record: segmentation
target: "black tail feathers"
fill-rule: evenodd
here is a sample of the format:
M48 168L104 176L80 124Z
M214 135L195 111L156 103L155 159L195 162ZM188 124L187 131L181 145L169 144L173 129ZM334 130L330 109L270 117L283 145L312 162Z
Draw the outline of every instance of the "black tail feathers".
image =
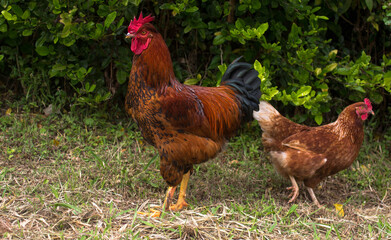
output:
M260 88L261 80L258 76L258 72L255 70L251 64L242 62L237 62L238 59L231 63L228 67L221 80L221 85L226 85L231 87L238 93L237 96L241 104L242 116L242 120L247 121L252 120L253 111L259 111L259 100L261 96Z

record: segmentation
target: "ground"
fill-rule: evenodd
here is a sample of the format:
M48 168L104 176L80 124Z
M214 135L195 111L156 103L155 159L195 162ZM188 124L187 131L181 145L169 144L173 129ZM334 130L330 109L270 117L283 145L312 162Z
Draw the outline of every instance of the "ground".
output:
M290 181L277 176L263 150L260 140L261 131L256 123L244 127L236 138L232 139L223 152L215 159L197 166L190 180L187 199L190 207L180 212L165 212L161 218L150 218L137 215L138 210L147 211L150 206L161 205L167 186L158 172L159 160L156 150L144 143L134 123L125 117L117 117L87 113L75 115L68 113L60 113L45 116L10 108L0 112L0 235L7 239L207 239L352 239L380 239L391 238L391 189L390 137L371 135L371 126L367 127L365 140L358 158L350 168L327 179L314 191L323 207L319 209L313 205L309 196L302 186L298 198L294 204L288 204ZM342 204L343 212L337 212L334 204Z

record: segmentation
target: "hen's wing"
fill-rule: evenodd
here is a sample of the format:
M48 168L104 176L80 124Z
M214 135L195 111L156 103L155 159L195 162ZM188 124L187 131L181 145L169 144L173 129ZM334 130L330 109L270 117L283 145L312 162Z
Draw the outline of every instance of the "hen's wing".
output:
M290 175L294 176L300 180L307 179L314 175L317 170L318 170L326 164L328 160L334 160L330 153L334 154L336 145L339 144L338 139L338 135L330 131L328 131L322 128L312 128L311 130L299 132L283 140L281 143L285 150L281 151L275 151L271 152L272 159L277 168L278 171L284 175Z
M305 131L301 131L286 138L282 141L282 145L293 149L302 150L307 150L312 152L325 154L328 153L339 140L339 136L335 133L329 130L326 124L325 126L312 128Z

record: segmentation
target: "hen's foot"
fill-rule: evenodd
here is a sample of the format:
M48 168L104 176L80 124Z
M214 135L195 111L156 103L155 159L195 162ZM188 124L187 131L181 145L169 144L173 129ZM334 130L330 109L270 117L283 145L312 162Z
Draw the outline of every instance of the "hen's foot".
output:
M291 197L291 199L287 202L290 203L296 200L296 199L299 194L299 189L295 179L293 176L289 176L292 183L292 186L287 188L287 190L291 190L292 191L290 195L287 197Z
M308 187L307 188L307 189L314 203L318 208L322 208L323 207L318 201L314 193L312 188Z
M299 194L299 188L296 188L292 186L293 187L288 187L287 190L291 190L292 192L288 195L290 196L287 196L292 198L287 202L290 203L292 202L295 201Z

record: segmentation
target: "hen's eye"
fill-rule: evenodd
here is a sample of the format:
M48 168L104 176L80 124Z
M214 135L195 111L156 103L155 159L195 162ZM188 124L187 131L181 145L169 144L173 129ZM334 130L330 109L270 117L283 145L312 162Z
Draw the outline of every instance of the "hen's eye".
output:
M141 34L144 35L148 32L145 31L142 31Z

